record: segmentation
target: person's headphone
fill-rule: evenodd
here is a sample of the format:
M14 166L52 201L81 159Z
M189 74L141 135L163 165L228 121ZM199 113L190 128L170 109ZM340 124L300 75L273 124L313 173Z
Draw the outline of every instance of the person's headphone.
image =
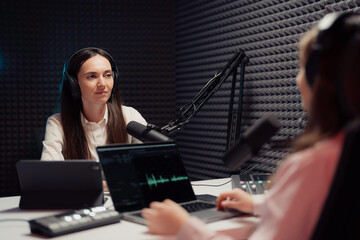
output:
M69 65L75 57L76 56L80 53L86 50L88 50L93 51L97 53L100 51L104 53L105 53L106 57L109 61L111 65L113 76L113 80L114 82L111 94L111 96L113 95L117 88L118 82L118 70L116 66L115 62L111 55L104 50L99 48L93 47L86 47L88 48L84 48L77 51L73 54L71 56L67 61L64 66L62 84L64 85L66 84L70 90L72 96L74 100L77 100L81 98L81 91L78 82L77 78L75 76L71 76L68 72L68 69Z
M307 81L310 87L312 88L316 80L316 76L317 76L320 70L321 62L323 58L324 53L331 50L334 46L335 41L341 38L344 32L345 20L352 16L358 16L360 15L351 12L345 13L340 13L330 13L324 16L324 18L319 21L318 26L318 34L316 40L311 49L305 66L305 72ZM355 46L360 44L360 31L358 30L350 37L345 48L340 61L343 67L344 71L338 75L336 80L338 97L341 105L342 105L346 112L346 114L350 114L348 101L346 95L344 80L346 73L346 69L351 53L354 49Z

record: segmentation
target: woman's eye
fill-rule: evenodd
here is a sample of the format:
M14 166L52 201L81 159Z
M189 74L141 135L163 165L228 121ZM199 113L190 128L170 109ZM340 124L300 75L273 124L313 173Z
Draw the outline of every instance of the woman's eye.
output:
M108 78L112 77L112 74L111 73L107 73L106 76Z
M88 75L87 79L88 77L88 79L92 79L96 78L96 75L92 74L93 75Z

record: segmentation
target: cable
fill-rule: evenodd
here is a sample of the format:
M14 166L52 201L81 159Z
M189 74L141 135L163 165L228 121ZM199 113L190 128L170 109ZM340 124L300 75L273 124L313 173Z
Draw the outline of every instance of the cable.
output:
M192 182L192 186L205 186L214 187L218 187L222 186L231 182L231 180L230 180L226 182L221 184L216 185L204 184L193 184Z
M259 166L259 164L256 164L248 166L248 168L241 172L240 175L246 175L253 169Z

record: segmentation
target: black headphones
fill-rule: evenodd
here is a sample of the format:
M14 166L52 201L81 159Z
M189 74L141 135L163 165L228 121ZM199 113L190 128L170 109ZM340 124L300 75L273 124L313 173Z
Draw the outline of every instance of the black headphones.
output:
M345 20L351 16L360 16L354 13L349 12L347 13L331 13L324 16L324 18L319 21L318 26L318 33L317 38L310 51L305 67L305 72L307 81L310 87L312 88L316 80L316 77L320 69L321 62L323 55L333 47L335 42L343 37L344 32ZM338 96L339 101L345 111L345 114L352 115L345 91L344 80L346 76L346 70L339 72L336 80ZM360 31L358 30L353 33L353 36L347 41L348 43L344 50L344 52L341 57L341 61L342 69L346 69L347 65L350 61L350 57L356 45L360 44Z
M317 74L319 70L320 66L321 59L323 54L332 47L333 40L339 37L335 34L339 34L341 31L337 30L343 25L344 19L352 14L336 13L332 13L325 15L325 17L319 21L318 26L318 33L316 41L313 45L308 57L305 68L306 72L306 78L308 82L309 86L313 86Z
M78 82L77 78L75 76L71 76L68 72L68 68L70 63L71 63L75 56L76 56L81 52L85 51L86 50L94 51L97 53L101 51L101 52L105 53L106 57L109 61L111 65L112 69L113 77L114 84L112 89L111 96L113 95L117 88L118 82L117 84L118 74L118 70L116 66L115 62L111 55L109 54L104 50L99 48L93 47L86 47L88 48L84 48L77 51L73 54L71 56L64 65L63 74L62 85L66 84L69 88L71 92L71 94L74 100L77 100L81 98L81 91Z

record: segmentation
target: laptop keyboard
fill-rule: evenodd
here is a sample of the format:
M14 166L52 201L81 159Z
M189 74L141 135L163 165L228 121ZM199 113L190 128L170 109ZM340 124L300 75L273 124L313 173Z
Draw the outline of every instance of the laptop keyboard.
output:
M193 212L207 209L212 208L216 207L215 206L214 204L202 202L193 202L189 203L181 204L182 207L190 213Z
M189 212L189 213L203 210L208 209L214 208L215 206L214 204L203 202L191 202L189 203L185 203L180 205L185 209L185 210ZM136 213L131 214L138 217L142 217L142 216L141 212L136 212L138 213Z

